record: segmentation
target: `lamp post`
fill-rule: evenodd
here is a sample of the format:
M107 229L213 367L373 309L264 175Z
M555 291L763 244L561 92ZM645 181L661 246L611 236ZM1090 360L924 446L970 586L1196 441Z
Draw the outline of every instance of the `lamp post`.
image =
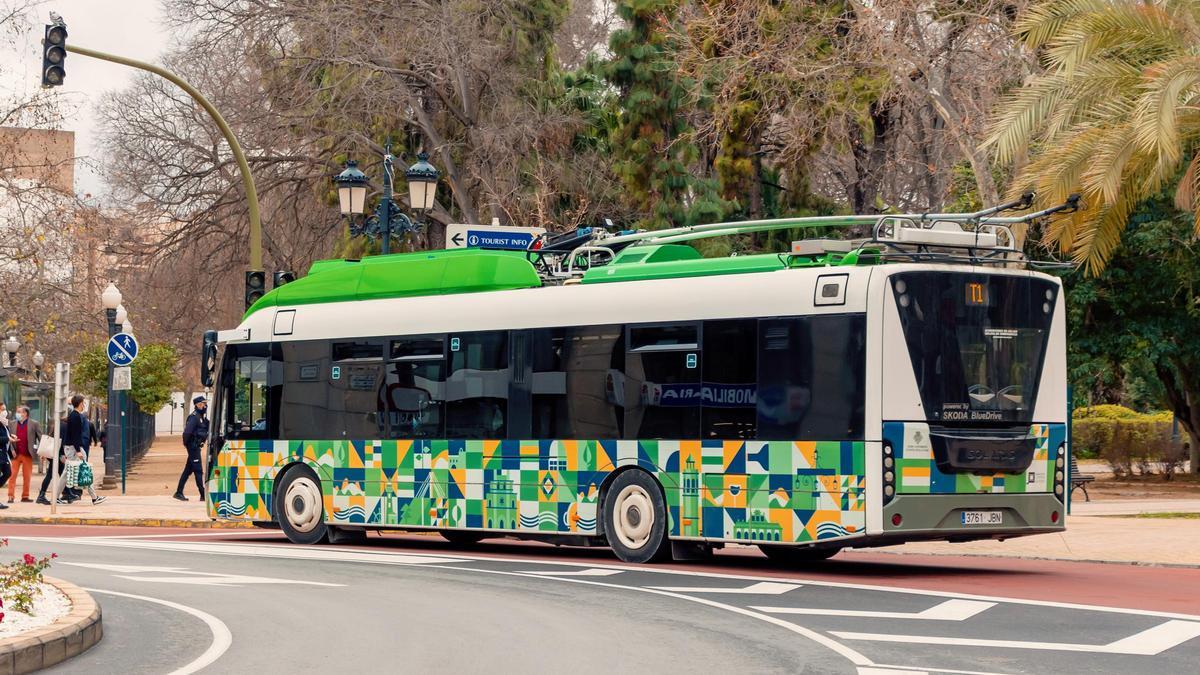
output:
M115 486L115 476L118 461L117 454L119 450L121 437L116 393L113 388L114 367L110 361L108 368L107 414L106 427L106 441L104 450L105 472L101 488L111 488ZM119 323L127 320L127 312L122 304L122 296L115 284L110 283L103 292L101 297L107 320L110 338L118 333Z
M45 357L39 350L34 353L32 360L35 372L35 378L37 382L42 382L42 367L45 362Z
M4 348L8 357L7 368L15 373L17 367L16 356L21 344L16 335L10 335L4 343Z
M123 496L126 492L127 464L127 448L129 432L129 391L124 391L118 392L120 424L119 447L121 482L121 493ZM121 331L128 335L133 335L133 325L127 318L122 322Z
M384 171L383 189L375 215L363 222L360 228L353 226L353 216L364 214L366 192L369 179L357 166L356 162L348 161L344 170L334 178L339 194L340 213L350 219L352 233L380 234L381 238L381 253L385 255L390 253L393 217L400 221L398 234L420 231L422 216L433 208L438 180L441 173L428 161L428 154L424 152L418 153L418 161L404 172L409 187L410 207L419 216L416 223L403 213L397 210L393 203L394 157L389 143L386 147L383 163Z

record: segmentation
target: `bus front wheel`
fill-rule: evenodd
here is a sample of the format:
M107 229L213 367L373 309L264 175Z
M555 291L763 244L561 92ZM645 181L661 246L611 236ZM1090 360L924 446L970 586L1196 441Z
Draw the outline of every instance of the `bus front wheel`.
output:
M324 521L323 500L320 481L310 468L301 465L288 470L278 485L276 509L277 519L282 530L291 542L306 545L321 543L328 539L329 529Z
M770 559L777 562L792 563L807 563L824 561L840 552L841 547L819 548L807 546L767 545L759 545L760 550Z
M630 470L617 475L606 493L604 505L605 531L607 542L621 560L636 563L665 560L670 554L670 545L666 533L667 517L665 503L657 482L648 474L639 470Z

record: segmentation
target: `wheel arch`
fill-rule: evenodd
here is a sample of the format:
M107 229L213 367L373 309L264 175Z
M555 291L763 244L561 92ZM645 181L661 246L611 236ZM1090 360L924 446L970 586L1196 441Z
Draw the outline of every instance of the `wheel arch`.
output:
M286 475L300 467L308 468L316 476L323 498L326 494L328 479L323 477L319 467L299 457L293 457L288 461L275 466L274 476L271 482L271 495L267 502L267 508L273 522L278 522L277 504L280 495L275 487L282 482Z

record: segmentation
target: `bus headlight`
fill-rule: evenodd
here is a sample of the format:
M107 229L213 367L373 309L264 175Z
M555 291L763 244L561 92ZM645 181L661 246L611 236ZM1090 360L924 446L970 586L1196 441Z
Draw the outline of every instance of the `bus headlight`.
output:
M884 493L886 497L890 498L894 496L895 492L894 486L890 485L886 485L884 488Z
M892 471L887 471L884 476L885 482L890 484L894 482L894 475Z
M894 465L894 461L892 457L886 455L883 461L884 469L892 469Z

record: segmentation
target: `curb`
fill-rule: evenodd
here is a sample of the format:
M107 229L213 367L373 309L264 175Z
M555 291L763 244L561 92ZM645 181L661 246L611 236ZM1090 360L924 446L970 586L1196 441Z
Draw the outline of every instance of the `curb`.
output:
M83 517L0 517L0 524L52 524L98 526L162 527L216 529L250 529L254 527L251 522L224 522L204 520L148 518L105 518Z
M24 634L0 640L0 675L22 675L55 665L83 653L99 642L103 634L101 609L94 599L82 589L66 581L44 576L46 582L56 587L67 596L73 607L66 616L54 623Z
M1007 555L980 553L975 552L969 553L941 552L937 553L925 552L907 552L861 549L857 551L897 556L930 556L984 558L995 560L1003 560L1007 559L1050 562L1100 564L1111 565L1123 565L1139 567L1193 569L1200 569L1200 564L1196 563L1115 560L1107 559L1077 558L1067 558L1029 554L1013 555Z

